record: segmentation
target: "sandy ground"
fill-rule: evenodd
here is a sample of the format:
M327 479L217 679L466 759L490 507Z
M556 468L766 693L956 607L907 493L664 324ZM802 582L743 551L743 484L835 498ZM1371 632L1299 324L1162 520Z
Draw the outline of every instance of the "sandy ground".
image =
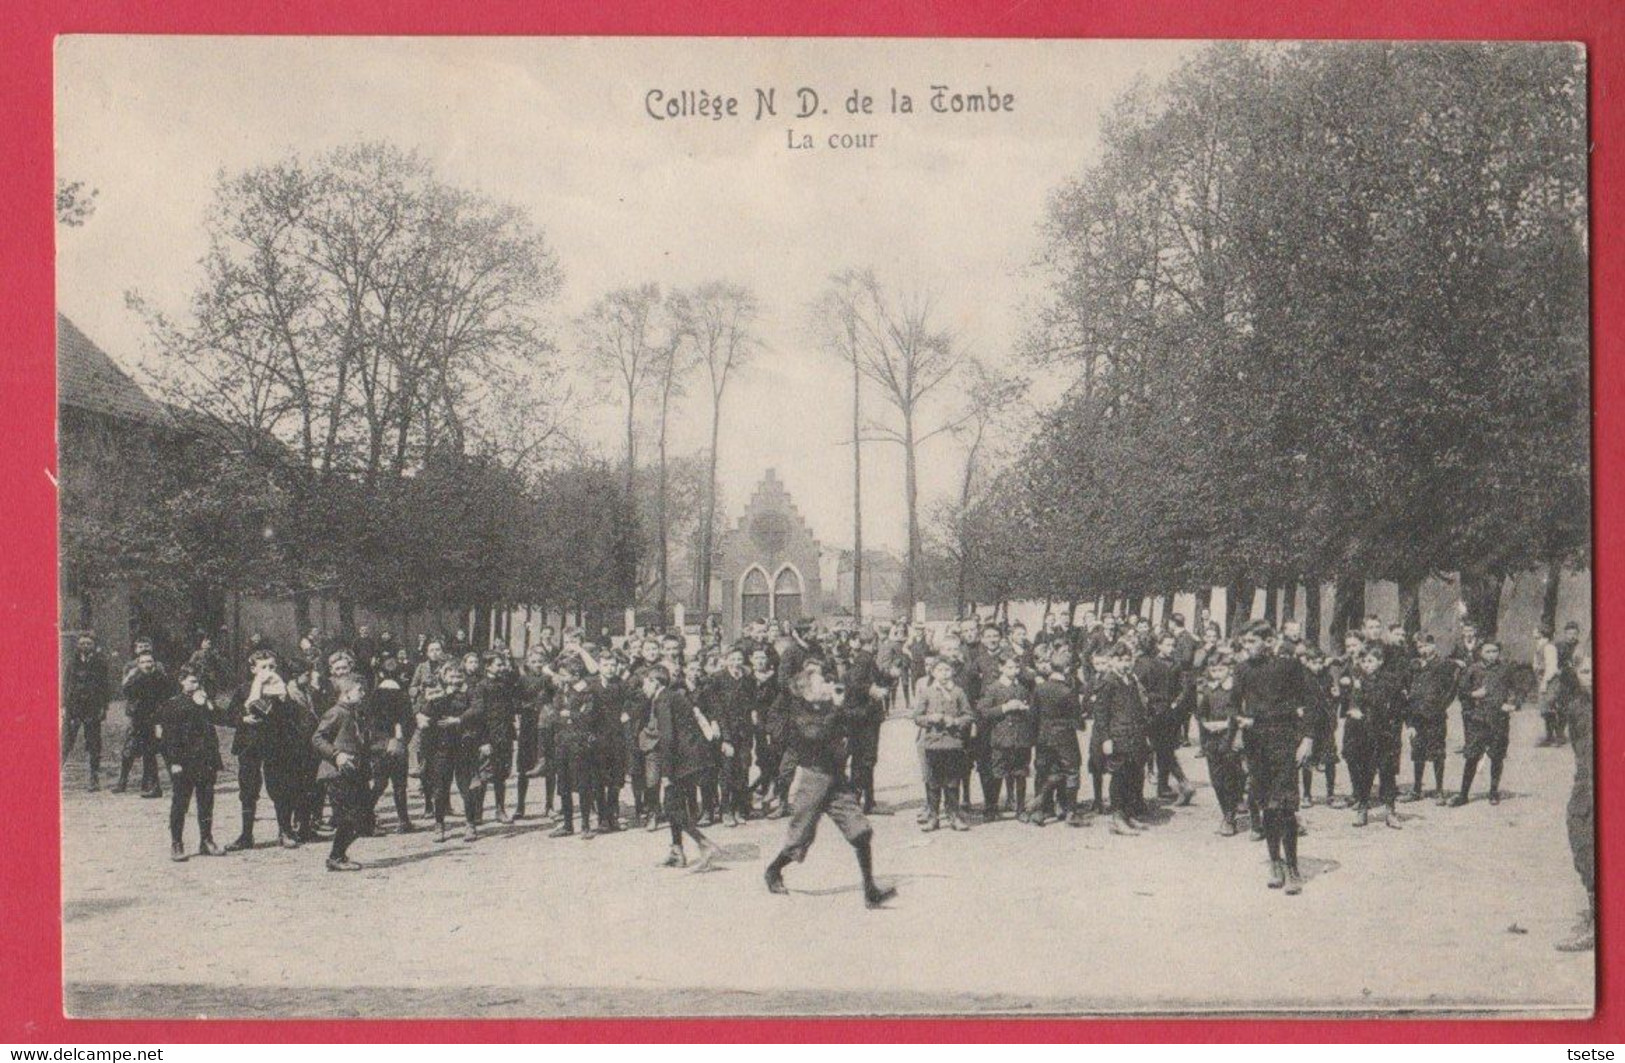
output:
M806 863L789 871L790 897L770 896L759 875L783 836L777 820L712 831L726 849L721 869L705 875L659 868L667 837L638 830L593 840L551 839L535 820L440 846L426 833L359 840L352 852L368 869L339 876L323 869L324 845L170 862L164 801L85 791L81 757L66 771L63 826L65 1011L74 1016L473 1016L982 1013L1073 1014L1452 1012L1584 1016L1593 1008L1594 956L1556 952L1585 900L1571 865L1562 818L1574 766L1569 749L1534 749L1539 717L1519 713L1500 807L1478 799L1463 810L1404 804L1404 829L1352 828L1352 813L1319 805L1305 812L1303 895L1267 890L1264 845L1215 834L1218 818L1202 760L1181 754L1200 789L1196 801L1141 838L1110 837L1105 827L1036 829L1013 821L922 835L911 723L893 719L882 734L881 799L897 813L875 817L877 868L901 893L886 911L864 909L851 852L829 823ZM238 815L230 764L217 801L218 840L234 837ZM262 800L261 839L275 834ZM1451 759L1446 783L1459 781L1460 758Z

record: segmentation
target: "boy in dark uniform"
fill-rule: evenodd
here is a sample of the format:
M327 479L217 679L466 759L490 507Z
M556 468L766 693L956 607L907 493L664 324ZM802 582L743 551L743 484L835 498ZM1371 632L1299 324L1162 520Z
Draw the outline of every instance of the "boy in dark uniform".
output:
M1336 676L1329 670L1324 656L1317 647L1304 645L1299 655L1308 674L1305 713L1311 739L1310 759L1301 770L1303 803L1306 807L1313 806L1312 781L1317 767L1324 773L1326 786L1325 801L1329 808L1334 802L1339 754L1337 743L1340 701Z
M775 797L778 801L774 816L787 814L785 807L787 794L778 792L778 780L785 749L784 728L776 707L781 691L776 669L765 647L755 646L749 653L750 670L741 685L749 702L756 736L756 755L758 774L756 788L763 796L764 814Z
M1073 654L1065 640L1058 638L1052 641L1046 675L1033 689L1032 700L1036 729L1035 774L1035 802L1038 810L1032 821L1037 827L1046 825L1052 803L1059 809L1059 816L1075 827L1085 826L1086 820L1077 806L1082 761L1078 732L1083 727L1078 693L1071 680Z
M873 813L875 806L875 771L878 761L880 730L886 716L887 678L880 670L876 656L877 640L872 631L866 630L859 635L845 675L843 714L852 720L853 731L850 742L852 784L858 790L865 813Z
M979 726L986 731L991 771L997 782L1003 784L1012 801L1018 821L1027 822L1031 819L1025 804L1026 788L1036 733L1028 692L1020 682L1021 662L1015 651L1006 651L1000 659L998 677L985 686L977 708ZM996 805L988 810L988 821L998 818Z
M1400 827L1395 810L1397 795L1397 778L1405 700L1397 672L1384 664L1385 650L1381 644L1371 643L1360 652L1358 672L1351 680L1345 705L1344 758L1349 765L1356 809L1355 827L1362 827L1368 824L1374 778L1378 780L1377 798L1386 808L1385 824L1396 829Z
M1490 761L1490 803L1499 804L1502 771L1509 744L1511 714L1516 711L1518 699L1513 687L1510 670L1502 658L1499 644L1490 640L1481 646L1478 661L1468 668L1461 683L1465 735L1464 760L1461 789L1449 804L1456 807L1467 804L1479 762L1486 754Z
M517 712L517 762L515 819L525 818L529 780L535 773L544 777L544 816L552 813L554 795L552 703L557 693L553 677L547 665L547 651L542 645L534 645L527 652L523 673L519 678L520 690Z
M710 754L709 745L715 724L705 716L688 691L672 684L672 676L663 664L650 669L645 673L643 693L650 703L650 715L658 732L657 763L665 788L663 797L670 836L670 849L662 867L687 867L684 836L696 841L702 856L694 871L709 871L718 855L717 847L699 830L696 822L699 809L698 783L709 768Z
M579 803L583 839L596 837L591 825L599 798L594 760L596 741L600 731L599 718L602 708L599 690L584 678L585 666L577 657L565 657L562 662L563 678L555 703L555 746L559 793L562 806L562 823L550 833L551 838L575 835L575 812Z
M200 837L199 855L212 856L224 855L211 836L215 782L222 764L214 722L214 708L198 674L188 666L180 670L180 692L162 707L158 720L163 755L171 778L172 794L169 822L172 860L186 860L183 833L188 807L195 800Z
M1215 653L1207 658L1206 679L1198 686L1195 698L1195 713L1201 746L1221 813L1220 836L1234 836L1238 832L1236 818L1246 798L1247 778L1241 750L1241 736L1238 729L1231 662L1225 657Z
M877 909L896 896L895 887L880 888L873 875L872 848L873 831L863 813L857 795L842 772L847 721L841 709L834 704L833 693L816 664L809 662L793 679L787 695L791 738L796 750L798 767L797 785L791 797L792 810L785 845L766 870L763 877L771 893L788 893L781 874L790 863L803 861L815 839L818 820L828 814L855 851L862 878L865 904Z
M1233 695L1248 757L1249 782L1260 809L1271 862L1270 888L1284 888L1288 894L1300 894L1303 884L1298 865L1298 769L1308 760L1313 744L1302 713L1309 699L1307 673L1295 656L1276 653L1269 644L1275 632L1262 620L1251 625L1241 637L1247 657L1236 677Z
M1184 682L1174 659L1177 641L1174 635L1165 635L1156 642L1156 655L1141 657L1134 663L1134 673L1145 695L1150 740L1155 760L1157 776L1157 794L1159 798L1177 798L1179 805L1189 805L1195 790L1187 781L1177 754L1184 730L1181 700L1184 690ZM1171 779L1179 784L1177 792L1169 785Z
M361 865L348 857L349 845L366 831L370 800L370 766L363 682L359 674L341 686L333 704L318 723L312 737L312 748L321 758L318 775L327 792L332 807L335 830L326 864L328 871L340 872L361 870Z
M364 715L372 777L370 783L368 825L370 835L376 828L376 807L386 788L392 788L399 834L416 831L409 814L407 745L415 725L409 694L400 683L401 666L396 656L379 656L376 665L377 685L368 696L367 710Z
M1445 806L1449 799L1444 790L1445 751L1448 722L1448 706L1455 697L1458 674L1454 666L1439 656L1434 635L1423 633L1416 638L1418 655L1413 664L1408 694L1409 704L1408 724L1414 775L1413 790L1403 799L1410 802L1422 800L1424 772L1427 764L1432 763L1436 803Z
M605 649L598 656L598 681L601 688L602 711L599 717L599 732L595 752L595 771L599 788L599 813L600 833L618 832L621 791L627 779L628 765L626 728L630 725L641 697L620 673L620 661L611 650Z
M746 670L743 650L737 646L726 654L724 670L715 677L717 720L721 730L721 798L725 823L731 828L750 818L752 801L749 775L754 748L753 708L749 675Z
M158 718L164 705L175 693L175 684L161 667L149 648L135 654L132 668L123 682L121 691L126 703L125 713L129 720L129 726L122 753L119 780L112 789L116 794L126 791L132 767L138 757L141 762L141 796L145 798L162 797L162 787L159 780L157 756L159 751L157 732Z
M234 698L225 724L235 729L230 753L237 759L239 801L241 806L242 828L238 838L226 846L227 851L250 850L254 845L254 826L262 784L273 805L278 828L278 841L285 849L298 847L293 827L296 775L295 761L302 755L297 747L302 738L293 718L298 710L279 671L275 654L262 648L249 655L250 680Z
M98 650L95 640L89 635L80 635L76 640L75 653L70 657L63 679L64 708L61 743L61 759L64 766L73 751L78 732L82 730L89 763L88 789L93 792L100 790L99 777L102 753L102 729L109 702L109 673L106 659Z
M444 842L450 838L447 822L452 784L456 783L463 802L468 840L476 840L475 805L471 792L473 783L471 765L462 750L462 725L469 706L469 697L462 665L459 660L447 658L441 665L437 683L424 688L425 696L418 718L425 777L429 788L429 799L437 830L437 841Z
M503 824L510 824L514 821L506 806L506 784L511 770L517 734L516 719L523 706L523 693L507 653L493 649L483 656L484 675L469 696L476 720L483 721L487 749L481 752L479 775L492 791L497 821Z
M1111 832L1123 836L1138 836L1144 829L1135 817L1143 814L1144 803L1143 790L1146 755L1149 748L1147 737L1148 720L1143 693L1132 671L1133 649L1121 643L1112 649L1104 659L1106 667L1095 693L1095 726L1102 735L1101 750L1106 759L1106 770L1111 774L1110 795L1112 809Z

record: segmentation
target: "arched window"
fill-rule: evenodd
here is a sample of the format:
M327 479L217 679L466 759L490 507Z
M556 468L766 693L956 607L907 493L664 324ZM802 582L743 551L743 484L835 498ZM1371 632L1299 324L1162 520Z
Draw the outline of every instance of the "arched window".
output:
M748 624L757 618L771 618L772 606L770 590L766 574L759 568L750 568L745 574L741 582L740 597L740 615L742 624Z
M802 617L802 598L803 588L800 576L793 568L786 566L780 570L774 582L773 607L773 616L779 620L794 621Z

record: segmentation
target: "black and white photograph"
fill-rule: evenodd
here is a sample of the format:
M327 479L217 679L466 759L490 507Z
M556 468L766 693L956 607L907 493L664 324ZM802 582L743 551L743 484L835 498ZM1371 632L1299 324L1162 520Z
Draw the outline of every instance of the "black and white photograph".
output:
M1595 1009L1592 496L1586 49L1556 42L178 36L66 35L54 54L63 1010L71 1018L478 1018L939 1015L1589 1018Z

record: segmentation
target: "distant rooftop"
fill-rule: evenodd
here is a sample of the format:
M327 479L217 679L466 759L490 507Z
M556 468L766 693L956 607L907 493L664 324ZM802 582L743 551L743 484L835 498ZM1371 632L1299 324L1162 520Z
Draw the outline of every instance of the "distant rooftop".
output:
M170 421L163 406L154 400L98 346L64 315L59 312L57 316L57 340L58 404L120 419L162 425Z

